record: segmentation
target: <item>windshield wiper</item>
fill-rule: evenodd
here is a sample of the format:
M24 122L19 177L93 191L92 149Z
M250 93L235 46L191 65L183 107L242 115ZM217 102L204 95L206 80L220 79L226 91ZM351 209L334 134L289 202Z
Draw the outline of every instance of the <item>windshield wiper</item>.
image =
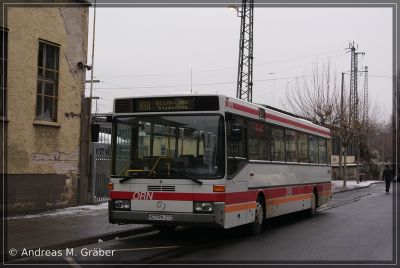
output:
M144 175L143 173L144 176L141 175L143 174L136 174L138 175L124 176L112 175L109 177L114 178L123 178L118 181L121 183L123 183L129 180L129 179L138 178L143 178L141 177L147 178L148 176L148 174Z
M201 185L203 184L203 182L191 176L181 172L183 170L172 168L168 169L164 169L159 171L172 172L175 174L179 175L195 182Z

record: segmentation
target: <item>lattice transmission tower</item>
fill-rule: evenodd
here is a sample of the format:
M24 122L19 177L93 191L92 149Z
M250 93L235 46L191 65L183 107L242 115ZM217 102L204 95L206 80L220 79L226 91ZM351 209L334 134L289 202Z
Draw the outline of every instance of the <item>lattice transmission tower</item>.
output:
M237 92L236 97L240 99L252 102L253 71L253 28L254 6L254 0L243 0L241 10L237 12L240 14L241 20L240 40L239 49L238 78L237 76Z
M356 52L357 48L355 48L354 43L354 42L349 44L349 48L351 51L351 64L350 85L350 98L349 102L350 114L351 117L353 122L357 121L359 118L359 108L358 110L359 105L358 84L358 56L359 54L364 55L366 54L363 52Z
M368 102L369 104L368 87L368 66L365 66L364 73L364 88L363 105L363 122L366 123L368 122L369 111L369 107Z

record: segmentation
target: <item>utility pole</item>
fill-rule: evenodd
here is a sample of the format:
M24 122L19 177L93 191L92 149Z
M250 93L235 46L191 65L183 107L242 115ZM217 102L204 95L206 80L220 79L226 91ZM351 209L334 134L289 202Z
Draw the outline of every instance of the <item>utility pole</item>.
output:
M239 53L238 72L237 83L237 92L236 97L240 99L252 102L253 71L253 28L254 6L254 0L242 0L242 4L241 11L237 10L240 15L241 19L241 27L240 34Z
M94 5L93 12L94 12L93 19L93 26L92 41L91 62L91 76L89 103L89 114L88 131L89 147L88 145L87 159L88 163L91 163L87 166L89 167L87 171L88 181L92 186L95 183L91 180L93 179L92 169L93 163L90 161L92 153L92 134L91 130L93 117L92 119L92 102L93 98L94 68L94 56L95 40L96 18L96 9L97 5L96 0L94 1ZM87 192L89 188L88 185L85 190ZM93 198L94 196L92 192L91 193L91 197ZM92 202L95 200L90 200L88 201Z

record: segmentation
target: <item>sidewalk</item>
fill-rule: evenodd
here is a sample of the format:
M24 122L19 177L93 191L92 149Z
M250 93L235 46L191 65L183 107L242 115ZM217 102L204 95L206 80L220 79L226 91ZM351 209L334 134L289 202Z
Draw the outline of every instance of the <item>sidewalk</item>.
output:
M149 225L136 225L132 224L124 225L117 225L108 223L108 217L107 202L99 205L90 205L66 208L32 215L8 217L6 221L7 242L5 250L8 251L11 247L20 250L24 248L31 249L42 248L52 249L78 246L91 243L96 243L101 239L103 241L132 234L138 233L154 229ZM367 187L371 184L380 183L379 181L360 182L358 185L355 181L347 181L347 188L342 188L343 181L332 181L332 190L333 194L345 191L353 190Z
M333 194L343 192L369 187L371 184L382 183L384 182L382 181L372 181L374 180L369 181L365 181L357 183L355 180L350 180L346 181L346 188L343 187L343 181L341 180L332 180L332 187L331 189Z
M103 241L107 240L153 229L150 225L136 225L132 224L126 225L109 224L108 219L108 214L107 203L96 205L89 205L53 210L48 212L31 215L8 217L6 221L7 242L5 250L7 251L11 248L15 248L19 251L24 248L28 249L45 248L52 249L70 247L75 247L81 245L98 242L100 238Z

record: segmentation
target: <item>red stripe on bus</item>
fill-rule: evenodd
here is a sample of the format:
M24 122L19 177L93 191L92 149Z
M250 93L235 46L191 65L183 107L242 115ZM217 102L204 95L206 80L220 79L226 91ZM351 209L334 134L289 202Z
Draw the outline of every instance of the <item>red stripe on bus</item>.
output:
M164 200L187 201L203 201L224 202L227 204L234 204L248 202L255 200L259 191L258 189L242 192L220 193L187 193L165 192L152 192L152 200ZM288 193L287 191L287 187L278 187L280 188L260 189L264 194L266 199L270 199L282 197L286 197ZM292 186L292 195L298 195L310 193L313 191L313 185L303 185L301 186ZM134 192L114 191L110 191L110 199L133 199ZM317 184L318 192L332 189L330 183ZM148 200L140 197L139 194L137 200Z
M152 192L152 200L165 200L188 201L204 201L225 202L225 193L177 193L171 192L173 193L165 192ZM110 199L133 199L134 192L112 191L110 191ZM137 200L146 200L148 199L138 197Z
M301 123L297 122L284 118L271 114L267 114L266 112L265 117L267 119L271 119L277 121L297 127L310 130L321 134L326 135L330 137L330 132L318 129Z
M248 191L246 192L238 192L226 193L225 199L225 203L228 204L244 203L245 202L256 201L257 191Z
M153 199L156 200L173 200L194 201L208 201L221 202L225 201L225 193L176 193L158 192L154 192L154 196Z
M111 199L132 199L132 197L133 193L131 192L112 191L109 191L109 195Z
M297 186L292 188L292 195L296 195L303 194L312 193L313 191L313 187L312 185L309 185L305 186Z
M263 190L263 191L265 195L266 199L273 198L283 197L286 196L287 192L286 188L273 188L271 189L267 189Z
M233 109L239 110L243 112L244 112L258 116L259 116L259 111L243 105L235 103L233 103Z
M330 137L330 132L318 129L319 128L312 127L298 122L281 117L271 114L269 114L265 113L265 119L271 119L283 123L297 127L313 131ZM240 111L248 113L254 115L259 116L259 111L246 106L235 103L234 102L232 108Z

